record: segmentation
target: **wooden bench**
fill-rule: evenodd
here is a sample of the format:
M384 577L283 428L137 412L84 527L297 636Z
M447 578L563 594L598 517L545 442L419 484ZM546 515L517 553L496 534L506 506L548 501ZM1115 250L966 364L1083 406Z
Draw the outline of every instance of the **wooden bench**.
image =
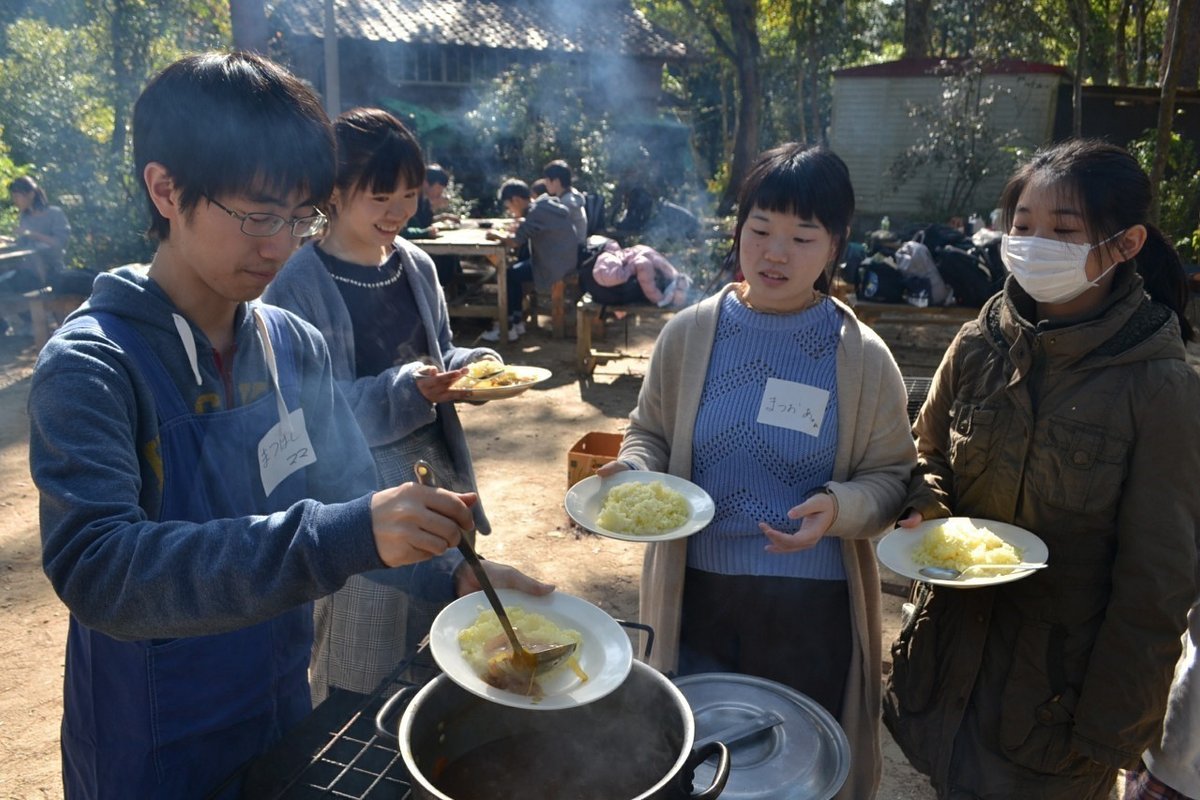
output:
M89 295L77 294L55 294L52 289L46 288L29 296L29 308L35 350L41 350L60 323L87 299Z
M59 323L72 311L85 301L88 296L72 294L55 295L49 287L29 292L0 295L0 316L13 324L23 313L29 313L34 350L40 350L46 343Z
M636 319L640 316L648 314L656 315L673 314L681 309L674 307L663 308L650 304L605 305L595 302L587 293L576 304L576 366L579 376L585 378L591 375L598 364L617 359L647 359L647 355L617 350L602 350L594 348L592 342L596 330L603 332L605 323L603 317L605 310L610 309L624 317L627 325L630 317Z
M571 272L564 279L554 283L551 288L549 297L551 324L551 334L554 339L561 339L565 337L566 329L566 306L568 293L572 296L578 294L579 281L576 272ZM526 294L529 301L528 316L532 327L537 328L539 323L538 318L540 313L538 292L530 285Z
M898 317L908 321L930 323L960 324L974 319L979 315L979 309L963 306L930 306L920 307L905 303L883 303L857 300L852 297L848 301L859 320L872 327L884 316Z

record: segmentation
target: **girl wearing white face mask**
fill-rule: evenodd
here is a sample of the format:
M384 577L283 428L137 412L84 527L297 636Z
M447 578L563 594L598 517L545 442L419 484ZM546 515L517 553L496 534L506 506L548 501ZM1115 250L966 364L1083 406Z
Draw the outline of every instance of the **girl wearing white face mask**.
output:
M1068 141L1038 154L1012 177L1001 199L1006 230L1002 255L1013 276L950 344L916 424L920 474L910 499L915 510L901 525L952 515L998 520L1030 530L1047 544L1049 567L1020 580L971 591L918 584L914 616L892 647L893 669L885 688L885 721L914 765L928 774L940 797L1107 799L1119 770L1137 767L1141 753L1158 742L1187 613L1198 590L1197 538L1200 533L1200 414L1200 376L1185 363L1184 343L1194 336L1184 314L1187 280L1178 256L1148 220L1151 183L1132 157L1119 148L1095 141ZM1192 752L1200 722L1166 719L1167 729L1190 731Z

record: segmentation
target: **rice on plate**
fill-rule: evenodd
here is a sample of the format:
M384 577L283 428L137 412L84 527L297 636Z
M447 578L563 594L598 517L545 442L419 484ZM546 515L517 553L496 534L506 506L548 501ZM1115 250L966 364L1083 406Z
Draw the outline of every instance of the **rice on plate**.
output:
M464 659L481 677L489 673L497 655L511 651L509 642L496 614L492 609L484 609L473 624L459 632L458 639ZM558 645L573 642L579 647L583 642L581 634L573 629L560 627L542 615L527 611L518 606L506 606L505 611L522 644L527 647L538 645Z
M661 481L623 483L613 487L606 496L597 519L599 525L613 532L648 535L659 534L678 528L687 521L690 510L687 501L682 494L669 488Z
M951 568L961 571L972 565L985 564L1016 564L1021 562L1021 551L986 528L977 528L965 519L956 517L927 531L920 542L912 551L912 560L919 565Z

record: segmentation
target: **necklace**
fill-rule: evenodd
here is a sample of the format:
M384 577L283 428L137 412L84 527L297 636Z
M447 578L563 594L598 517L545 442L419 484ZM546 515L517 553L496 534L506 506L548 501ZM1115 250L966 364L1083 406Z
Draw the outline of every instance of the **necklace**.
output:
M748 283L742 282L734 290L735 297L749 310L759 313L777 315L797 314L809 310L821 302L828 295L814 288L812 297L805 303L796 309L782 310L765 309L757 307L750 302L747 296L749 289Z
M380 281L370 283L359 281L330 272L331 277L338 282L362 288L380 288L388 286L398 281L402 275L401 271L398 266L394 273Z
M326 264L328 272L333 279L338 282L366 289L386 287L393 284L399 280L402 274L401 264L397 258L394 271L389 276L386 270L387 262L374 268L377 273L385 276L381 280L373 282L365 282L337 274L334 270L332 264ZM328 253L322 250L340 263L352 263Z

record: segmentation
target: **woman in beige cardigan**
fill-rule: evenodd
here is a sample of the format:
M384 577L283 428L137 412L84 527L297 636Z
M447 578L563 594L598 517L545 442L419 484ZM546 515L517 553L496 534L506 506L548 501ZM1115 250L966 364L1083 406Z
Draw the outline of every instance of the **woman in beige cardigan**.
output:
M648 545L641 583L641 619L657 632L650 664L666 672L738 671L781 681L818 700L838 718L851 743L851 773L838 798L873 797L880 774L879 726L881 671L880 588L872 540L898 517L915 457L901 375L886 345L844 305L825 295L830 270L846 244L854 197L844 163L828 150L786 144L762 155L741 191L734 245L744 280L674 317L660 335L618 459L598 472L606 475L625 469L664 471L696 482L712 494L717 507L713 523L692 538Z

